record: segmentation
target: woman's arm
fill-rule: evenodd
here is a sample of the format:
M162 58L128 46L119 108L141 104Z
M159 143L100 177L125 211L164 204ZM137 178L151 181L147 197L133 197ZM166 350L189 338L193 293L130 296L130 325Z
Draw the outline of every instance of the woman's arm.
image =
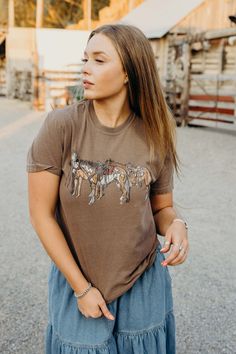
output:
M83 275L75 261L69 248L62 232L54 216L55 209L58 196L59 182L60 177L47 171L43 171L35 173L28 173L28 188L29 208L30 218L32 225L39 237L47 253L56 265L65 276L73 290L80 293L88 287L88 282Z
M187 256L189 245L187 231L184 224L179 222L173 222L174 219L181 217L176 212L173 207L173 197L172 192L162 194L155 194L149 198L150 200L156 227L157 233L165 237L164 247L160 250L164 253L169 251L171 245L173 245L170 253L166 259L162 263L163 266L170 265L175 265L180 264L184 262Z
M151 196L150 200L156 227L158 234L165 236L167 230L174 218L177 218L177 215L173 207L173 195L171 191L170 193L160 194L156 194L152 196Z
M58 196L59 184L60 177L45 170L40 172L28 174L29 209L31 222L45 249L48 254L62 273L63 273L71 287L74 291L80 293L88 287L88 283L75 261L62 232L55 218L55 209ZM89 292L83 297L77 300L78 306L82 314L86 317L100 317L103 313L109 320L114 320L114 316L110 312L102 295L98 289L92 286Z

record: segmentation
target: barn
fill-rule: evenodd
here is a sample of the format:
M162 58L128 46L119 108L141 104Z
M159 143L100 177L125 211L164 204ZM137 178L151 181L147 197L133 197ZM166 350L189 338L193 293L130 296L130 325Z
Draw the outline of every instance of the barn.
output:
M175 116L177 123L182 125L191 124L216 126L235 129L236 123L236 0L145 0L139 4L118 22L136 25L144 32L149 39L153 49L159 74L167 101ZM24 28L10 26L7 31L1 31L0 36L0 94L31 101L35 108L49 110L53 107L60 107L67 104L68 90L80 85L81 81L80 69L81 65L81 55L90 31L67 29ZM106 7L102 11L108 14Z
M138 26L150 40L155 56L160 78L169 104L176 118L177 122L184 125L189 124L198 124L222 127L232 129L236 129L236 26L235 22L236 10L236 0L182 0L175 2L168 0L147 0L123 18L120 22Z

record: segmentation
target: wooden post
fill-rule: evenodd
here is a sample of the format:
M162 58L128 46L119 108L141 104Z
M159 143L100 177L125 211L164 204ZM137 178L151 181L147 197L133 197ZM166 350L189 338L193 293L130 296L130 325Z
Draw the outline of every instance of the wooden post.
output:
M35 43L33 57L33 107L36 109L40 109L42 105L41 100L41 84L39 77L39 60L37 50L37 44L36 40L37 36L36 35L36 30L35 33ZM44 3L44 0L37 0L36 6L36 28L42 28L43 26ZM43 104L44 106L44 101Z
M219 53L219 67L218 72L221 73L222 73L224 69L225 59L225 47L227 43L227 40L226 39L222 39L220 40Z
M36 34L35 37L35 44L33 50L33 93L32 102L34 110L39 108L39 94L40 96L39 87L39 79L38 60L37 48L36 39Z
M88 30L91 30L91 13L92 9L91 0L88 0Z
M43 21L44 5L44 0L37 0L36 17L36 28L40 28L43 27Z
M133 10L134 6L134 0L129 0L129 12Z
M191 50L190 45L188 42L184 42L186 43L183 43L183 59L184 63L183 68L184 73L183 82L183 89L181 97L181 115L180 113L181 119L181 125L186 125L188 121L189 100L190 88L190 72Z
M84 0L83 3L83 8L84 22L85 22L87 26L86 26L89 31L91 28L91 8L92 10L91 0Z
M14 4L14 0L9 0L8 3L8 27L14 27L15 23L15 17Z

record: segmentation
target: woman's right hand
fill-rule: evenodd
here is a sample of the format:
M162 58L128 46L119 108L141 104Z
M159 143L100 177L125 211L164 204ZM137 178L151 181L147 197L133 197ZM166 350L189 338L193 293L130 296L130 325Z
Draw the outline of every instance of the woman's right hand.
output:
M77 299L77 301L78 307L80 311L86 318L90 317L95 318L101 317L103 315L102 314L106 317L111 320L112 320L116 319L114 317L107 307L106 303L100 292L97 288L93 287L91 287L89 291L81 298Z

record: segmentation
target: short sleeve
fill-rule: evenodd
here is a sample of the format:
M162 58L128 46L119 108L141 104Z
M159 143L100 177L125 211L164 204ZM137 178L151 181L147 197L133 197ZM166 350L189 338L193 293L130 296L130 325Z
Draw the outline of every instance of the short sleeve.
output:
M169 156L168 154L164 162L163 166L158 177L156 181L151 184L150 193L150 195L167 193L172 191L174 187L174 166L172 161Z
M62 172L62 165L63 143L63 125L61 119L53 111L48 114L43 123L38 133L34 139L28 151L27 155L27 159L26 172L37 172L41 171L46 170L56 175L60 176Z

